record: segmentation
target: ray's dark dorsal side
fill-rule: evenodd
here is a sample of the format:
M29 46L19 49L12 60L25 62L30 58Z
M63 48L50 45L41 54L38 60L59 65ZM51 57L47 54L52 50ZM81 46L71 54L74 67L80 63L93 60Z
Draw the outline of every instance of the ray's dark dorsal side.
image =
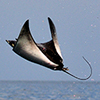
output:
M29 20L26 21L23 26L18 37L18 39L14 40L6 40L8 44L12 47L13 47L13 51L19 55L20 56L30 61L44 66L53 70L60 70L70 75L75 78L79 79L80 80L86 80L91 77L92 73L92 69L91 66L87 60L83 57L83 58L87 63L89 66L91 71L90 75L86 78L79 78L72 74L68 72L68 68L64 68L63 65L64 67L63 62L63 60L60 49L59 44L57 38L56 30L55 26L50 18L48 18L51 34L52 39L49 41L45 43L36 43L32 37L29 27Z

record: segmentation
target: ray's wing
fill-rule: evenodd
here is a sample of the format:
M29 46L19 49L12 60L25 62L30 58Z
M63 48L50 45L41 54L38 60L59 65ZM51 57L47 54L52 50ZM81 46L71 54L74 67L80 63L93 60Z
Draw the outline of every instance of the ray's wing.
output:
M59 55L56 50L52 39L51 41L44 43L37 44L39 48L44 54L44 56L45 54L47 58L48 56L48 59L51 59L49 60L57 64L62 67L63 65L63 60Z
M30 32L29 27L29 20L27 20L23 26L19 35L16 45L14 46L13 51L14 51L18 54L24 58L28 60L42 65L45 66L49 67L49 66L53 67L51 66L56 66L54 67L58 66L58 65L50 61L41 51L38 47L34 40L33 39Z
M48 18L49 23L52 37L52 40L45 43L40 43L36 45L40 48L39 49L44 53L44 56L45 54L47 58L51 61L59 65L58 69L62 69L63 65L63 61L60 49L57 38L55 26L54 25L50 18Z
M48 17L49 24L52 37L54 44L55 48L57 52L60 56L62 59L62 57L59 45L57 38L56 30L55 26L50 18Z
M51 31L52 36L52 40L48 42L44 43L37 44L32 37L31 32L30 34L29 24L29 20L26 21L22 28L18 37L19 38L15 40L17 41L13 40L7 40L8 44L9 44L13 47L13 51L22 57L32 62L45 66L51 69L56 69L61 70L63 66L63 61L60 50L59 45L57 39L55 27L53 23L50 18L48 18Z

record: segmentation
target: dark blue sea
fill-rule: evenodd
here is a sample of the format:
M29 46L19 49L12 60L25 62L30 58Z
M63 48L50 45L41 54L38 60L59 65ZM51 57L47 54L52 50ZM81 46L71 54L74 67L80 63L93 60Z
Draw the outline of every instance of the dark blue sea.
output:
M92 82L94 81L88 82L87 81L83 82L78 81L76 82L59 81L0 81L0 100L100 100L100 82Z

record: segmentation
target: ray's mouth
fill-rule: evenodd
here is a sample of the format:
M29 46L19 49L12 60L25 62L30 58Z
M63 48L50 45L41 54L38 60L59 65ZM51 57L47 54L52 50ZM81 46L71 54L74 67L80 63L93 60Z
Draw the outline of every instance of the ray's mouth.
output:
M7 40L6 41L9 45L9 40Z

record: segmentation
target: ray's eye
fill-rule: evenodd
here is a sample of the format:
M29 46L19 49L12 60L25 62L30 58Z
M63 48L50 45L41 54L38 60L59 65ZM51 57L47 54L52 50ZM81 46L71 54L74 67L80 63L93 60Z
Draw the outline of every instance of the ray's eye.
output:
M13 48L14 46L13 42L12 44L11 44Z

